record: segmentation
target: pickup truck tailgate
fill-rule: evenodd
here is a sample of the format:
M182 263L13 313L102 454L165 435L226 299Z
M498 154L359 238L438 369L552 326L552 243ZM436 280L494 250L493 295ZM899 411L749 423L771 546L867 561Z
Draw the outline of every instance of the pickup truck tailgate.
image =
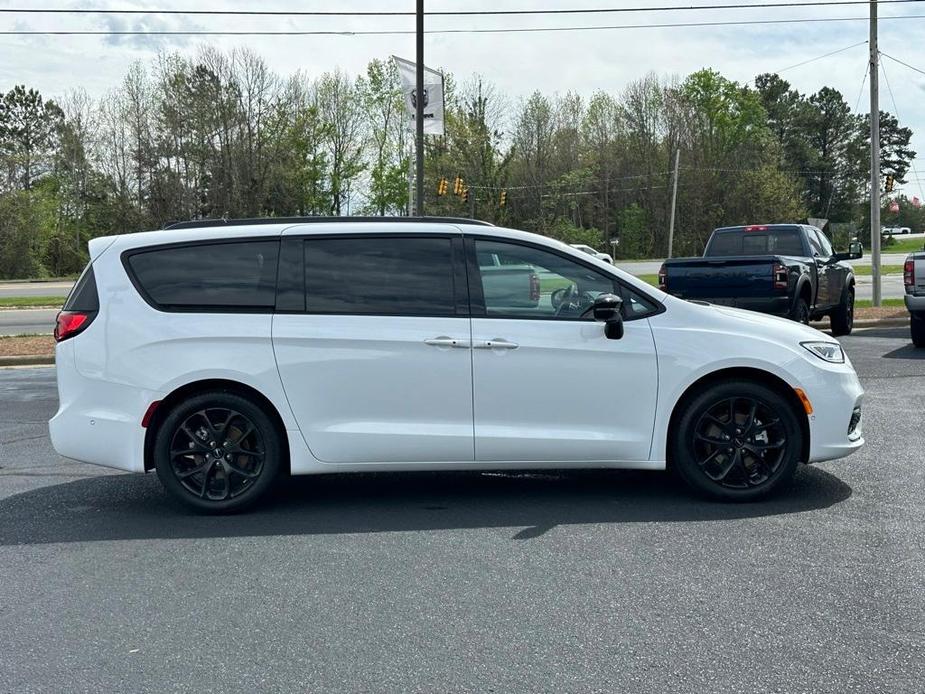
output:
M741 298L767 296L771 293L773 285L772 269L777 263L776 258L762 257L728 257L712 259L703 258L684 260L670 260L665 262L665 273L668 290L671 294L684 298Z

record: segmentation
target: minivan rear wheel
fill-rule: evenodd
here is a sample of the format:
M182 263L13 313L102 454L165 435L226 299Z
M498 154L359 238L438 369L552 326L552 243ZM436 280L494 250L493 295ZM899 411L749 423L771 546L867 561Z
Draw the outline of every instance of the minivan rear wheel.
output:
M671 442L672 465L686 482L696 490L711 497L725 500L748 501L769 495L789 481L795 471L802 451L803 436L795 406L775 390L759 383L725 382L710 386L685 403Z
M198 394L175 406L161 424L155 442L155 467L162 484L175 498L197 510L216 513L236 511L251 505L269 489L277 475L280 464L280 444L277 429L265 411L250 400L235 393L218 391Z

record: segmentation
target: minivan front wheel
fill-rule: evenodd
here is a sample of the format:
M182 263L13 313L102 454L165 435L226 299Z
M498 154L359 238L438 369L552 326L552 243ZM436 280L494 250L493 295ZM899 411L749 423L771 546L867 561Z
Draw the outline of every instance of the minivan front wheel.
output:
M160 426L155 443L155 465L158 476L165 488L183 503L205 512L227 512L239 510L253 503L267 491L276 477L280 463L280 446L276 427L264 411L250 400L235 393L217 391L196 395L174 407Z
M802 432L794 405L773 389L758 383L727 382L713 385L688 400L674 430L674 436L671 442L672 464L684 480L696 490L718 499L745 501L756 499L772 493L791 478L797 466L802 449Z

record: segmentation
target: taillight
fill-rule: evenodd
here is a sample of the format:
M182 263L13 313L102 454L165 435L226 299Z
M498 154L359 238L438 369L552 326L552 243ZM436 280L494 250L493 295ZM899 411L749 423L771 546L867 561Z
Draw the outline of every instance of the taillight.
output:
M905 260L904 267L904 286L911 287L915 285L914 264L914 259L910 258Z
M663 263L660 268L658 272L658 286L661 291L667 292L667 274L665 264Z
M786 291L788 287L788 269L785 265L778 263L772 264L772 277L773 289Z
M764 231L768 230L768 225L751 225L747 226L743 229L747 232Z
M534 273L530 273L530 301L538 301L540 298L540 283L538 275Z
M61 342L78 334L84 330L90 323L95 315L95 313L88 312L66 311L62 311L57 314L54 336L56 342Z

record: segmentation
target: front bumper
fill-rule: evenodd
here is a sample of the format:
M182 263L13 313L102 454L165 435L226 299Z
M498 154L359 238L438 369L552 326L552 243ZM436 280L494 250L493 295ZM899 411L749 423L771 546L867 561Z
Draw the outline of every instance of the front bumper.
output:
M813 407L813 414L809 416L810 438L810 449L808 462L819 462L844 457L856 451L864 444L862 407L863 389L856 375L853 371L828 371L823 382L813 387L805 389Z

